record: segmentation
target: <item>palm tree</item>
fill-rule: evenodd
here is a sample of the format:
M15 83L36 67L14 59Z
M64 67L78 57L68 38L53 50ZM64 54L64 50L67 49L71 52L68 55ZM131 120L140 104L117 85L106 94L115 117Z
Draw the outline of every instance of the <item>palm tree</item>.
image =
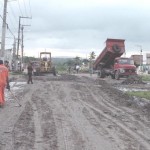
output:
M89 58L90 64L89 69L90 67L90 73L92 76L93 70L93 62L96 56L94 51L90 52L90 54Z
M93 51L91 52L90 53L89 59L91 60L94 60L96 56L94 51Z

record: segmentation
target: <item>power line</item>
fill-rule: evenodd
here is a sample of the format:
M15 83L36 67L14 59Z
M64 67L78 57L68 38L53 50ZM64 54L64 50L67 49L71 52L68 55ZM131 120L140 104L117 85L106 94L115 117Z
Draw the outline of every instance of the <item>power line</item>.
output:
M31 0L29 0L29 5L30 15L32 19L32 15L31 6L31 2L30 4Z
M0 9L3 10L1 9L3 6L3 4L0 0L0 7L1 5Z
M14 16L15 21L17 22L17 19L15 18L17 18L12 8L11 3L8 4L10 5L8 5L11 11L13 16Z
M9 14L8 15L8 16L12 26L13 26L14 30L16 29L14 24Z
M18 0L18 4L21 15L22 17L23 15L23 13L22 13L20 5L19 0Z
M25 1L23 0L25 11L27 17L28 15L27 13Z
M0 17L4 22L6 24L7 28L14 38L15 38L15 36L10 29L8 25L4 20L2 16L0 14Z

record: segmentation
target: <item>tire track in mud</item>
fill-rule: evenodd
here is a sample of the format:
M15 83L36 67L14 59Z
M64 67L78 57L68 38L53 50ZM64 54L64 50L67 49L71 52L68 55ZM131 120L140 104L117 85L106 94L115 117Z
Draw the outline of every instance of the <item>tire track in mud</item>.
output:
M12 139L13 139L14 150L33 150L31 149L40 150L38 149L43 150L47 149L58 150L57 147L57 140L55 124L53 117L53 114L50 106L47 105L44 100L43 93L43 88L45 87L41 87L41 83L40 82L38 83L37 81L37 85L28 86L28 94L27 92L24 98L25 99L27 99L25 104L25 101L24 104L24 109L15 125L14 126L13 135ZM40 87L39 89L38 85L39 83Z
M142 144L135 143L133 145L137 146L142 145L148 150L150 146L150 145L144 138L140 136L136 133L130 129L126 127L126 126L121 123L119 123L116 119L112 119L112 117L108 115L103 113L103 111L101 111L98 109L94 107L93 107L90 105L86 103L85 104L82 100L82 103L84 103L83 105L87 106L95 112L95 114L100 115L102 115L106 120L107 118L107 121L111 122L111 126L112 128L114 124L115 126L119 127L119 129L124 135L125 136L127 136L128 139L132 140L132 137L134 138L133 140L135 140L140 143ZM136 147L135 147L135 150L138 148ZM85 117L89 118L88 116ZM126 148L129 149L129 148L130 147ZM124 138L126 137L124 137L122 137ZM91 116L90 117L91 119Z
M97 112L101 115L108 120L109 120L114 124L118 126L129 135L130 135L140 143L142 140L142 144L148 149L150 147L150 143L149 143L147 138L142 135L139 135L139 133L133 132L131 128L129 126L128 128L121 122L117 119L114 118L116 117L110 116L114 113L113 112L109 110L108 106L104 105L104 102L103 104L101 100L101 103L98 103L94 104L96 100L95 97L97 98L98 97L97 95L95 96L88 90L85 89L88 87L77 85L76 90L83 91L78 93L80 93L79 99L82 104L85 105L86 109L88 107L93 110ZM90 99L95 101L88 101L91 100ZM115 121L115 122L113 121L114 119ZM117 123L117 124L115 123L116 121ZM88 96L87 94L88 92ZM102 99L101 97L100 99ZM83 92L84 91L86 92ZM97 107L98 106L100 107Z
M34 149L37 150L39 149L42 150L42 141L43 143L42 136L42 131L41 127L40 120L36 105L31 101L30 103L31 103L34 113L33 114L34 123L35 125L34 126L35 134Z
M77 131L76 127L70 118L72 116L68 115L71 113L69 112L68 111L68 106L66 105L67 101L66 97L67 95L65 91L64 93L65 86L63 82L63 86L58 82L51 82L51 83L48 90L51 91L51 97L53 97L53 100L56 105L53 104L53 108L55 108L54 110L55 114L54 116L55 122L57 126L58 138L59 139L58 146L60 149L61 150L79 150L79 149L83 150L85 149L83 145L80 133ZM69 90L67 89L66 91L68 92ZM63 142L62 140L63 138ZM52 103L51 104L52 106Z
M52 83L49 90L52 91L55 103L57 103L55 108L58 107L56 111L55 116L56 124L58 124L58 127L61 127L61 131L63 135L61 135L63 137L64 147L60 146L61 148L61 150L63 149L68 150L84 150L88 148L85 148L84 142L83 142L81 134L79 133L76 125L73 118L71 117L74 117L69 115L73 115L72 114L68 108L67 103L68 103L68 99L67 96L69 92L69 89L66 90L67 92L68 93L64 92L65 90L65 86L66 84L62 86L59 82L59 84L58 85L56 81L54 84ZM60 137L60 133L59 136ZM91 148L90 150L92 150Z
M147 126L143 123L137 120L129 112L121 107L115 105L115 101L113 104L107 95L107 98L104 92L95 85L94 80L92 82L90 79L80 78L79 83L77 79L71 82L67 82L67 77L65 82L57 81L48 81L41 85L41 81L37 81L37 84L32 85L35 89L28 93L32 98L27 102L25 107L19 119L16 123L14 129L14 150L26 150L26 148L30 150L34 149L39 150L51 149L54 150L100 150L94 145L99 140L94 140L94 138L103 137L106 141L106 143L112 142L115 146L111 148L105 148L106 150L110 149L119 150L147 150L150 146L149 138L148 134L144 135L142 129ZM136 120L138 125L135 124L135 131L132 127L133 120L136 124ZM24 137L29 134L29 137ZM141 130L138 129L141 127ZM32 140L29 138L32 137Z
M13 144L14 150L22 150L33 149L34 143L34 126L33 115L33 111L31 105L28 103L27 102L23 112L22 113L18 120L14 126L13 135Z
M82 113L82 109L81 104L77 99L77 96L76 96L78 92L76 94L74 91L74 87L72 90L72 85L70 89L70 84L68 83L64 84L66 85L60 84L60 85L57 90L55 89L58 92L53 91L54 95L57 95L56 100L57 101L59 100L60 105L63 105L59 108L64 108L64 109L60 111L64 114L65 121L70 122L69 128L71 128L70 132L72 132L74 136L76 135L73 140L74 144L74 150L83 149L84 150L88 149L93 150L99 150L99 146L100 147L104 149L110 149L109 145L103 138L101 134L101 138L102 137L100 141L97 139L99 139L99 135L96 133L93 136L93 132L96 132L95 130L93 131L93 125L91 126ZM53 87L56 85L51 85L53 86L51 90L55 88ZM70 114L70 118L68 115L66 116L65 114L69 114ZM73 150L71 147L70 146L70 150ZM77 142L77 139L81 139L79 140ZM103 143L107 143L108 144L103 144ZM114 149L117 150L117 148ZM69 144L68 142L67 145ZM97 141L97 145L96 143ZM101 142L101 146L100 144Z
M99 103L99 99L93 95L98 95L98 97L101 97L103 99L102 97L106 97L104 98L106 99L101 102L103 103L105 107L109 108L108 110L112 113L113 110L113 116L114 116L119 119L118 120L122 122L132 129L135 130L136 130L137 133L142 136L146 139L149 139L150 141L150 131L149 127L150 125L150 121L146 120L145 116L140 116L139 112L137 110L133 109L131 111L131 108L123 107L120 108L118 104L116 105L117 104L110 102L113 100L109 98L107 94L102 92L100 93L96 92L96 90L94 90L92 94L92 95L97 102ZM142 128L144 131L143 133L143 131L141 132ZM90 87L88 90L91 91Z
M47 100L48 96L47 98L46 95L43 97L43 91L39 89L40 90L37 90L36 94L33 94L32 97L31 103L33 104L32 106L34 110L35 129L36 133L36 137L34 148L38 150L40 145L40 150L49 149L57 150L57 138L55 122L53 117L53 113L51 107L45 102L45 98Z
M88 86L87 89L88 91L92 91L91 93L95 100L99 103L100 103L98 97L101 97L102 100L104 96L105 98L106 99L102 101L101 104L103 103L105 107L106 105L108 109L111 113L112 114L113 112L113 117L114 115L117 119L118 117L118 121L122 122L128 126L131 129L135 130L135 132L148 141L150 141L150 128L149 130L150 122L147 120L146 120L145 116L142 115L141 117L140 113L137 110L133 108L128 108L128 110L126 106L126 108L121 106L121 109L120 106L114 101L114 97L113 99L109 97L108 93L110 92L108 91L112 89L111 87L110 86L108 90L107 88L107 93L103 92L100 93L99 91L102 89L102 85L99 89L94 89L93 91L92 87ZM111 90L111 96L115 95L114 94ZM123 97L124 101L127 101L124 99ZM116 89L113 89L114 90L116 91ZM117 97L117 95L114 96ZM120 92L119 90L118 92ZM124 95L123 93L122 95ZM144 129L144 133L143 131ZM98 96L95 96L96 95Z
M136 130L137 133L144 138L149 140L150 139L149 134L150 136L149 124L145 123L145 122L143 123L142 121L135 119L133 115L134 111L132 111L132 115L128 110L128 112L123 108L119 108L119 106L114 106L114 104L110 102L113 99L109 100L111 99L106 94L102 92L100 93L101 92L96 92L96 89L92 89L89 85L88 88L86 85L87 92L91 94L91 95L97 103L104 107L106 109L107 107L107 110L103 112L108 113L110 113L113 117L118 118L118 121L122 122L132 129L135 130ZM147 132L144 133L141 133L141 129L143 129ZM101 101L98 100L101 99ZM104 99L105 96L105 101ZM127 116L128 114L128 118ZM133 126L134 124L134 128ZM96 95L98 96L95 96Z
M87 98L83 96L86 94L83 92L81 97L80 94L81 93L76 92L78 93L74 92L73 95L74 93L74 97L76 97L76 101L81 104L83 108L82 112L89 122L101 136L106 137L106 139L110 139L111 142L112 140L112 144L113 142L115 146L116 145L114 149L117 150L118 150L119 147L119 150L121 150L121 149L120 145L123 145L123 142L122 143L122 144L121 144L120 139L113 136L114 135L109 133L112 133L108 131L107 128L107 123L109 126L113 124L107 121L109 120L105 119L102 115L100 119L97 118L95 114L94 114L92 109L88 107L84 104L83 105L83 101ZM123 150L125 150L124 147ZM112 147L111 149L113 149ZM105 125L102 125L103 124Z

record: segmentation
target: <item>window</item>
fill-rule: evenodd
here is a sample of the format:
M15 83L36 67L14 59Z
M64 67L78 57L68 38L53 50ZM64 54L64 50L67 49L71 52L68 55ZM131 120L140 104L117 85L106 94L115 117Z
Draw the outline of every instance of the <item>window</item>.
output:
M124 59L120 59L119 62L121 64L127 64L134 65L134 63L133 59L127 58L122 58Z

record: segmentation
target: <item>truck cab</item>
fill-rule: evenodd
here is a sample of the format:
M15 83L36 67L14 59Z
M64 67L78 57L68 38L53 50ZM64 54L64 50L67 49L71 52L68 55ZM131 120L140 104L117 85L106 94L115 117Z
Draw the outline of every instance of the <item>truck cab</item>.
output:
M134 60L132 58L122 57L117 57L119 58L115 58L114 62L114 66L112 74L112 78L119 79L121 77L128 77L130 75L135 75L136 73L136 66L134 64Z

